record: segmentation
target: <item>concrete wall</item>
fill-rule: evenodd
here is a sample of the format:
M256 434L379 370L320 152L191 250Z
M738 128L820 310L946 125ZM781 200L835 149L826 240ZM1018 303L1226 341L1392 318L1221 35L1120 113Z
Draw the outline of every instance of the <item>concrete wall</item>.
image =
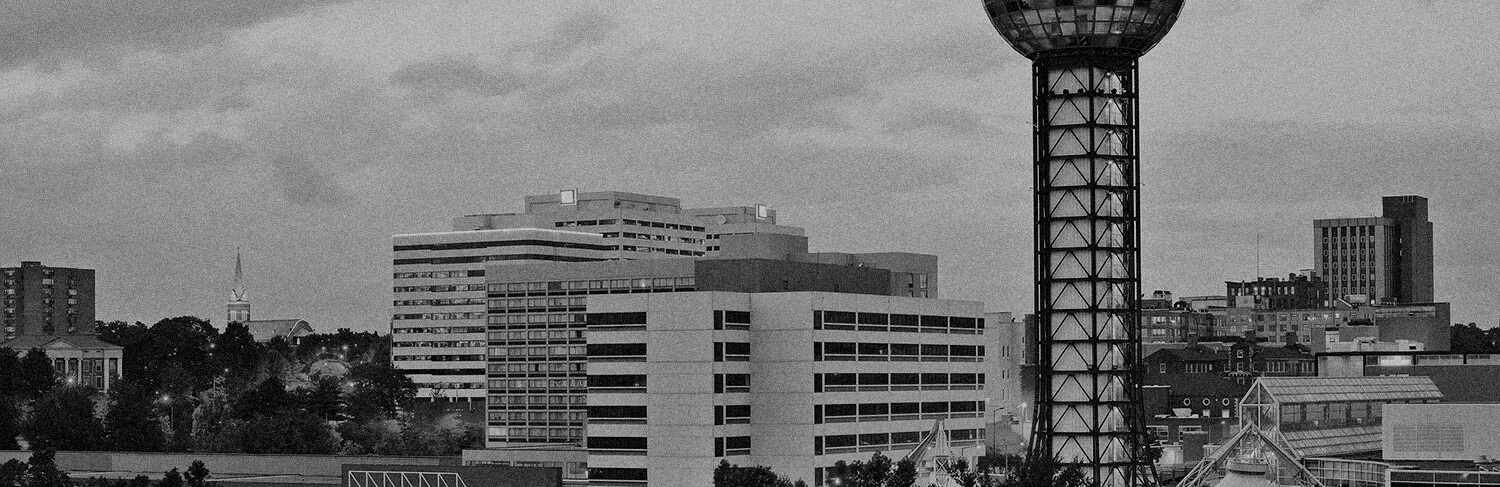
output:
M314 477L339 477L344 464L393 464L439 466L460 464L460 457L418 457L248 454L99 452L59 451L55 457L59 469L72 472L164 472L174 468L185 470L195 460L201 460L213 474L228 475L294 475ZM32 451L0 451L0 463L15 459L22 461L29 460Z

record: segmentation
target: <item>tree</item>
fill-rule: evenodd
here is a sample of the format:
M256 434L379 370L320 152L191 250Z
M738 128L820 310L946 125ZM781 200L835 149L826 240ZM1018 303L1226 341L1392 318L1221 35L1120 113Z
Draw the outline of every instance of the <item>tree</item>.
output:
M55 461L55 449L35 450L27 462L28 466L23 487L68 487L69 483L68 475L57 468Z
M805 483L800 480L793 482L772 472L769 468L763 466L741 467L722 460L714 472L714 487L806 487Z
M183 487L184 484L182 475L177 468L173 468L165 473L163 477L160 481L156 483L154 487Z
M340 419L342 407L343 382L337 377L318 375L313 377L313 387L299 390L299 401L304 408L327 421Z
M0 374L0 396L14 398L21 394L23 386L20 374L14 373ZM21 360L14 349L6 347L7 348L0 348L0 371L19 371L21 366Z
M365 420L381 418L394 418L397 412L404 408L409 408L415 396L415 385L406 375L386 364L362 363L351 368L349 378L355 384L346 401L349 415L358 420Z
M0 487L21 487L25 481L25 477L28 467L26 463L15 459L11 459L0 466Z
M239 450L248 453L311 454L334 454L340 449L327 422L304 411L288 411L277 415L258 415L248 421L231 425L242 425L237 435Z
M255 388L247 391L240 396L233 406L233 417L237 419L249 420L259 415L278 415L295 408L295 403L285 389L285 385L279 377L273 376L264 380Z
M152 482L151 482L150 478L145 475L138 475L130 480L126 487L151 487Z
M43 350L39 348L31 348L20 361L17 379L19 383L21 397L32 398L40 396L57 386L58 382L51 361Z
M16 450L20 448L16 438L20 433L18 426L21 415L21 410L12 396L0 395L0 450ZM8 487L4 484L0 483L0 487Z
M206 484L206 480L209 476L210 472L201 460L194 460L185 473L185 478L187 487L204 487Z
M877 451L868 462L856 461L848 463L840 460L827 470L826 477L830 479L839 479L839 485L855 487L885 487L891 475L892 461Z
M99 420L94 414L94 403L91 397L92 390L85 387L57 387L34 402L31 416L23 429L33 451L53 449L76 450L88 450L97 448L99 439L103 437L103 428Z
M914 487L917 479L916 463L912 460L908 459L902 459L896 463L895 469L887 482L887 487Z
M118 382L110 395L110 407L103 420L106 448L113 451L141 451L148 452L161 451L165 443L165 437L161 428L161 419L155 412L156 396L144 386L132 380Z

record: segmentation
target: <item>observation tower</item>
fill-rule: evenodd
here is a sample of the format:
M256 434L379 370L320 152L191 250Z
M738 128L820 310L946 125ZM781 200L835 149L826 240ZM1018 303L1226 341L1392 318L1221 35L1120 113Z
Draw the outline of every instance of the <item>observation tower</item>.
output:
M1033 61L1035 254L1035 306L1038 340L1035 412L1030 450L1031 458L1052 457L1065 466L1077 465L1100 486L1139 486L1156 484L1153 465L1147 458L1141 387L1139 324L1139 258L1138 59L1164 36L1176 20L1184 0L983 0L983 5L996 29L1017 51Z

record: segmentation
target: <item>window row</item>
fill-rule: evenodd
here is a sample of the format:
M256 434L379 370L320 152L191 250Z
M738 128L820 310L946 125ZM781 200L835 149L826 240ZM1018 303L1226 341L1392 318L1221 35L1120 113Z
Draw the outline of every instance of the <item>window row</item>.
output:
M468 305L485 305L487 301L483 298L449 298L445 299L430 299L408 300L393 300L393 306L445 306Z
M551 346L524 346L492 347L488 348L488 355L493 357L504 356L531 356L535 357L544 356L582 356L586 354L586 347L582 345L555 345Z
M633 239L687 243L692 244L702 244L704 239L688 237L678 237L674 236L644 233L624 232L605 232L601 234L604 238L629 238Z
M859 451L876 451L884 449L897 449L902 446L908 446L920 443L929 432L923 431L911 431L907 432L875 433L852 435L840 435L818 436L814 438L814 455L848 453ZM950 442L982 440L985 436L983 429L953 429L948 431Z
M420 334L424 333L433 334L464 333L485 333L485 327L481 326L475 326L471 327L411 327L393 328L392 333L399 334Z
M583 428L542 428L513 427L509 428L489 428L493 439L500 441L524 441L531 438L552 438L567 441L581 439L583 434Z
M548 362L544 363L494 363L488 364L488 371L493 374L520 373L565 372L579 372L586 371L586 363L579 362L573 363Z
M585 338L585 331L568 329L540 329L538 330L517 330L488 332L487 336L489 340L499 341L546 340L579 340Z
M414 292L459 292L482 291L486 290L486 284L460 284L456 285L439 285L417 286L399 286L393 287L393 292L401 293ZM404 274L420 274L418 273L401 273ZM468 276L459 276L463 278Z
M663 253L671 255L678 255L701 256L705 255L704 251L685 250L664 248L641 246L623 245L618 247L619 250L624 251L647 253Z
M621 452L630 451L637 452L644 454L647 447L647 437L588 436L586 442L587 448L592 451L600 451Z
M731 329L749 330L751 322L750 312L746 311L718 310L713 310L713 326L714 330Z
M814 375L814 392L894 391L913 390L982 389L985 382L985 374L981 373L830 373Z
M969 345L845 342L814 342L814 361L821 361L983 361L985 346Z
M581 293L593 290L626 289L641 289L657 287L691 287L695 285L695 277L658 277L654 278L633 278L586 280L518 282L488 284L488 292L495 294L512 294L550 292L576 292Z
M535 423L550 422L581 422L587 420L587 414L581 411L490 411L487 416L489 421L496 422L531 422Z
M588 380L581 378L555 378L551 379L527 379L489 380L488 384L493 389L510 389L514 390L533 389L582 389L588 386Z
M750 423L751 415L751 405L719 405L714 407L714 411L715 425L736 424L746 424Z
M506 324L523 324L530 323L534 324L545 323L579 323L583 322L585 317L582 313L533 313L529 314L493 314L488 317L487 323L491 325Z
M555 307L580 307L586 305L586 297L551 297L549 298L494 298L487 300L488 307L495 310ZM482 299L480 304L485 304Z
M619 224L655 228L663 228L673 230L677 230L697 232L701 233L706 231L705 227L699 226L667 223L628 219L617 220L613 219L600 219L598 220L584 220L555 222L555 228L561 228L583 226L607 226Z
M746 393L750 392L750 374L714 374L714 393Z
M747 342L715 342L713 359L715 362L736 361L749 361L751 345Z
M480 383L468 382L414 382L415 387L424 388L440 389L444 390L449 389L485 389L485 384L481 382Z
M523 395L519 394L503 395L490 394L489 399L489 404L498 404L521 405L525 404L534 405L582 405L586 404L586 395Z
M457 264L470 264L503 261L538 261L561 262L588 262L610 260L602 257L584 257L550 254L522 253L520 254L510 254L483 256L446 257L397 259L392 263L397 266L406 265L434 265Z
M511 247L524 246L562 248L590 250L611 250L610 246L584 243L534 239L516 239L512 240L423 244L396 245L393 250L397 252L419 250L434 251L467 250L502 247Z
M392 360L397 362L406 361L433 361L440 362L463 361L481 361L484 359L483 355L475 354L460 354L456 355L394 355Z
M397 314L393 314L393 320L447 320L470 319L485 319L486 312L456 312L454 313L419 313Z
M814 405L814 424L821 424L825 422L884 421L947 418L984 417L985 401L935 401L933 402L911 402Z
M886 332L983 334L984 326L983 318L901 314L871 313L862 312L815 310L813 318L813 329L818 330L879 331Z
M485 273L484 270L456 270L452 271L437 271L415 272L399 272L394 274L394 279L427 278L456 278L479 277L484 277Z
M486 346L486 342L482 340L458 340L454 341L393 341L392 347L422 347L445 348L470 347L482 347Z
M590 360L637 361L645 361L648 346L644 343L624 343L620 344L587 344L587 355Z
M751 455L751 445L752 441L750 436L735 436L731 437L716 437L714 447L714 457L720 457L746 455Z

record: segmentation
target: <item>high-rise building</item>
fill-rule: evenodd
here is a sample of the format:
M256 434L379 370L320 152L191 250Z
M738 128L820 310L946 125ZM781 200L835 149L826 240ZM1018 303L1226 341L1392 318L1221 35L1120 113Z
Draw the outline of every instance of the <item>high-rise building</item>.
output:
M1033 61L1034 175L1036 317L1040 329L1036 415L1031 454L1081 468L1092 481L1105 486L1133 486L1155 483L1155 475L1146 455L1147 442L1141 408L1139 316L1140 244L1138 59L1167 34L1182 7L1182 0L1127 1L1105 0L1040 1L984 0L983 5L996 30L1021 54Z
M828 467L839 461L865 460L874 451L900 457L932 434L936 424L951 446L979 453L995 393L988 389L998 355L1009 351L988 345L994 336L978 302L830 292L644 292L685 283L674 278L626 280L607 294L589 295L582 313L502 312L504 325L491 325L491 403L488 407L490 451L471 454L467 461L514 461L522 444L581 443L587 451L574 453L572 463L585 464L590 485L697 486L711 484L714 466L722 459L739 465L764 465L781 475L825 486ZM563 288L588 287L592 281L568 281ZM624 270L642 264L609 262ZM552 458L569 458L567 453L552 453Z
M1315 275L1326 281L1332 299L1361 296L1373 302L1426 303L1433 301L1433 227L1428 218L1428 203L1425 197L1408 195L1382 197L1382 217L1319 219L1314 221L1314 243Z
M95 317L95 285L94 270L44 266L39 262L22 262L19 267L0 268L0 290L3 294L3 312L0 316L4 327L4 338L27 336L93 334Z
M101 390L110 390L123 371L123 347L98 340L95 327L95 270L44 266L39 262L24 261L19 267L0 268L0 294L4 307L0 311L4 332L0 339L0 348L11 348L23 356L33 349L43 349L52 363L59 379L70 385L88 385Z
M233 286L230 291L230 299L227 304L226 324L235 322L244 323L250 321L250 304L248 298L248 292L245 285L244 280L241 256L237 250L235 261L235 266Z

